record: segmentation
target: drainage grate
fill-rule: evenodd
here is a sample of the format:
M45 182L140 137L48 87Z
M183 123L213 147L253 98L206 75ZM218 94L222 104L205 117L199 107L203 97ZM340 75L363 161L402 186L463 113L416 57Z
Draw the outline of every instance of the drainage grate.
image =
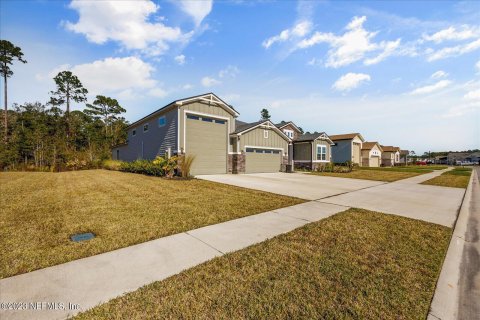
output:
M79 242L89 240L95 237L95 234L88 232L90 233L85 233L77 234L73 235L70 237L72 241L77 242Z

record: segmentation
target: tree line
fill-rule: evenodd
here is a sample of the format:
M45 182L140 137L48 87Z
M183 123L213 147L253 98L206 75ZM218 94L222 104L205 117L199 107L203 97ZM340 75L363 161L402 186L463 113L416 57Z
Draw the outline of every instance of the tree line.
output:
M116 99L98 94L92 103L88 103L87 98L88 90L84 87L79 78L69 71L61 71L53 79L55 86L55 90L50 92L50 100L44 103L38 102L28 102L21 104L14 103L10 109L8 108L7 91L7 80L14 75L12 68L14 62L27 63L21 49L7 40L0 40L0 73L4 82L4 105L0 147L0 169L5 170L43 170L58 171L68 169L95 167L99 166L102 161L111 157L110 147L126 141L126 128L129 124L122 115L126 111ZM71 110L80 104L84 104L84 110Z

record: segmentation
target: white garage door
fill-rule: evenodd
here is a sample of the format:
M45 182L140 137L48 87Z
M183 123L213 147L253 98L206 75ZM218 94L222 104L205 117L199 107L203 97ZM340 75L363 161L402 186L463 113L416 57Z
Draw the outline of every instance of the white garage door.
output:
M217 119L209 117L199 116L188 114L186 121L186 154L195 156L191 169L191 175L210 174L217 174L226 173L227 169L227 121L222 119Z
M263 149L260 147L256 148L246 148L245 171L247 173L252 173L275 172L279 172L281 168L281 162L282 152L281 150Z
M380 165L380 158L378 157L371 157L370 160L369 166L372 167L379 167Z

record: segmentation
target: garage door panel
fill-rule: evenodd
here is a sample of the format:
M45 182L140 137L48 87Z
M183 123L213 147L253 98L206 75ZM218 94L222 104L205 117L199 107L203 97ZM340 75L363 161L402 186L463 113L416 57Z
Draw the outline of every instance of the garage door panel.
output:
M227 121L209 119L213 121L203 121L201 117L196 117L193 119L187 118L186 125L186 154L195 156L195 160L193 161L191 171L192 175L205 174L213 174L226 173L227 159Z
M258 148L247 148L246 157L245 172L248 173L278 172L281 168L281 162L282 152L278 150L269 150Z

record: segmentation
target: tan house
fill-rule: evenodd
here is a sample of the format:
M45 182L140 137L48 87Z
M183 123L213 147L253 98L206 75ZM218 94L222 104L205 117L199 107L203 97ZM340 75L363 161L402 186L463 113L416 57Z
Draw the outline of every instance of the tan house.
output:
M362 166L369 167L380 167L382 158L382 148L378 142L364 142L362 145L362 150L361 148L362 156Z
M400 149L399 147L389 146L384 146L382 145L381 147L383 151L382 152L382 161L381 165L384 166L392 166L399 165L400 163Z
M319 166L331 162L331 147L334 143L324 131L320 133L316 132L311 134L310 133L299 135L296 140L293 141L293 159L295 168L305 168L314 170Z
M128 135L127 144L112 147L112 158L125 161L133 161L139 159L153 159L157 156L184 155L191 155L195 157L191 169L191 175L254 172L278 172L288 159L290 139L270 121L262 121L250 124L237 121L239 114L233 107L212 93L209 93L174 101L133 123L127 127Z
M355 164L362 165L362 145L365 140L360 133L346 133L348 134L331 135L330 138L334 143L332 147L332 161L335 163L344 163L350 161Z
M282 121L279 123L275 125L288 137L293 140L297 139L302 133L302 131L291 121L285 122L287 121Z

